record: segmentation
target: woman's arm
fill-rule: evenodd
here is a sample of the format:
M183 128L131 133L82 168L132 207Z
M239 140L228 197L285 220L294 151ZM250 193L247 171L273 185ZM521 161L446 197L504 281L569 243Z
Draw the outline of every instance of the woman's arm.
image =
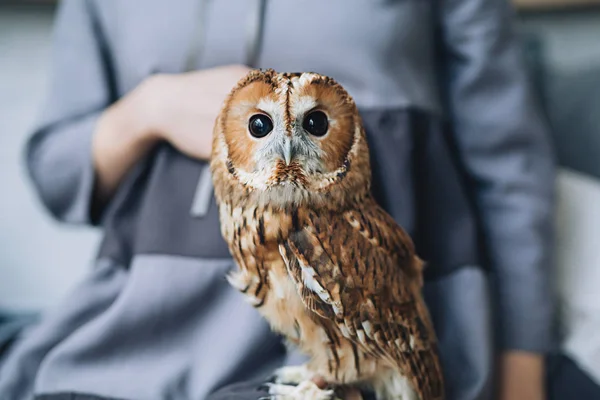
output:
M539 354L535 353L520 351L507 351L501 355L499 370L500 382L497 399L502 400L542 400L546 399L545 390L545 358Z
M60 5L55 25L55 41L52 68L51 87L41 120L27 146L27 164L35 186L42 200L54 216L63 221L79 223L96 223L91 209L97 210L107 203L126 174L158 140L166 140L189 156L201 159L209 159L212 143L212 128L217 115L227 94L248 70L245 66L234 65L178 75L161 75L149 77L128 95L116 101L115 88L111 87L111 60L92 3L86 0L64 0Z
M211 155L213 125L227 95L237 82L250 70L246 66L230 65L179 75L158 75L150 77L129 94L111 106L101 115L96 126L92 145L93 163L96 174L96 201L103 203L108 201L125 175L138 160L159 140L167 141L183 153L196 159L207 160Z
M552 347L553 298L550 284L554 197L554 169L547 128L533 101L518 40L515 35L513 12L507 0L444 0L440 2L439 17L443 43L448 102L457 146L470 180L481 220L485 243L497 295L499 325L496 331L502 350L506 353L501 357L502 391L504 398L519 399L543 398L542 378L543 372L542 354ZM520 377L532 377L524 383Z

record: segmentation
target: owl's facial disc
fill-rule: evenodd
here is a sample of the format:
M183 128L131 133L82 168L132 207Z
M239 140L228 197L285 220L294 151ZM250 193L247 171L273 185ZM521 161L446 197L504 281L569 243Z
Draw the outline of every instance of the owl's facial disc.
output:
M313 193L321 193L333 190L336 183L344 179L350 166L350 154L360 135L359 122L355 105L346 92L331 79L315 74L277 74L273 72L255 73L250 75L247 81L234 91L223 116L222 125L229 171L247 189L264 193L265 198L285 203L292 201L296 203L310 199Z

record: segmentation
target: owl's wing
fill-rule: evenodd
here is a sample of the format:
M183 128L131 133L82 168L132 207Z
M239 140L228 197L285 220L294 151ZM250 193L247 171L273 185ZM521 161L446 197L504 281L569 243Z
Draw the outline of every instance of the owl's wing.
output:
M442 385L441 370L437 360L436 341L425 304L420 297L420 274L421 262L414 254L412 243L406 234L389 215L373 202L369 202L360 209L326 215L310 213L304 222L303 228L291 234L286 242L279 247L282 256L307 308L336 324L343 335L361 347L363 351L375 357L386 359L410 375L419 390L425 399L441 397Z

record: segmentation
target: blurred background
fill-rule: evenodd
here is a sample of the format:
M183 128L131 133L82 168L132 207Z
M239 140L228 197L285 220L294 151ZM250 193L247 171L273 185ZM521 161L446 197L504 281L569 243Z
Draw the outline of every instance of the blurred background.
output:
M52 220L35 197L23 164L24 145L45 90L47 83L54 1L0 1L0 309L20 311L44 309L54 304L76 283L91 264L99 238L98 232L88 228L76 228L59 225ZM544 109L550 119L561 170L558 186L561 204L558 217L560 221L559 262L563 265L569 264L569 272L579 267L600 270L600 13L600 0L514 0L519 14L518 26L532 78ZM570 274L561 278L563 292L582 284ZM600 272L594 272L598 278L585 280L600 283Z

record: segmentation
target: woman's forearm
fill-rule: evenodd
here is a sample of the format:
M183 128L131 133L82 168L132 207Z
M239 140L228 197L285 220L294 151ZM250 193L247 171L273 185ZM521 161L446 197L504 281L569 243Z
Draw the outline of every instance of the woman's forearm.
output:
M227 95L238 81L250 71L246 66L230 65L190 73L174 75L155 75L147 79L128 95L106 110L100 118L95 131L93 143L93 157L96 174L96 200L105 203L112 195L123 178L132 167L153 145L158 140L165 140L186 156L201 160L209 160L212 147L212 133L215 120Z
M526 352L516 351L509 351L502 354L500 360L500 371L499 400L542 400L546 398L545 389L545 376L544 359L543 355Z
M98 120L93 140L92 149L94 167L96 175L95 200L103 204L111 198L122 179L131 169L147 152L153 145L157 139L145 121L143 107L138 88L128 96L117 102L107 109Z

